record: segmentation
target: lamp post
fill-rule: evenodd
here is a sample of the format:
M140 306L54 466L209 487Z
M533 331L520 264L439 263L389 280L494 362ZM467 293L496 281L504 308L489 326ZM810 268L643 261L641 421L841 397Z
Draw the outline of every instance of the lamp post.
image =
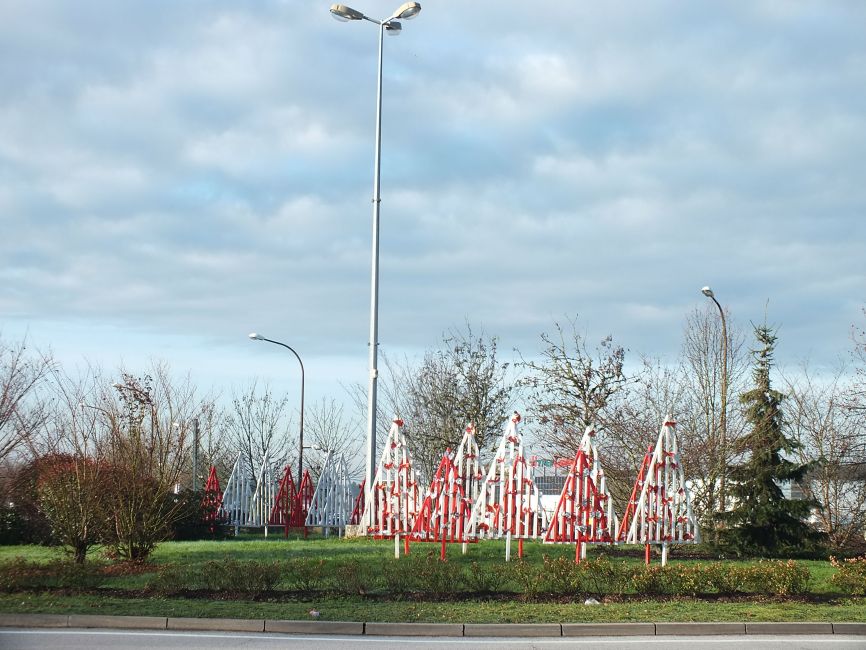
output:
M725 315L722 307L709 286L705 286L701 290L703 294L712 300L718 309L721 321L722 331L722 366L721 389L721 407L719 441L720 445L720 481L719 496L722 513L726 510L726 473L727 469L726 448L727 429L726 420L728 380L727 366L728 352L728 340Z
M251 333L248 335L251 340L263 341L284 347L292 353L296 358L300 366L301 374L300 420L298 472L298 478L299 484L302 479L303 465L303 451L304 447L303 443L304 431L304 387L305 383L303 362L297 352L290 346L284 343L274 340L269 339L256 333Z
M383 20L373 19L356 10L341 4L332 4L329 11L339 21L355 21L364 20L379 25L377 81L375 143L373 188L371 300L370 305L369 370L367 429L366 487L365 501L370 504L372 487L375 471L376 442L377 381L378 319L379 250L381 133L383 38L385 31L395 36L401 32L402 26L399 20L407 20L415 17L422 10L419 2L405 2L391 16Z

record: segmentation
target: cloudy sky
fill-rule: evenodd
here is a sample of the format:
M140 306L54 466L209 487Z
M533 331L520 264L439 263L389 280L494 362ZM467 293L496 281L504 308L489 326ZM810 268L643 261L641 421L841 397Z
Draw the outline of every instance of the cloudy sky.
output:
M856 0L548 2L424 0L422 13L398 37L385 39L382 186L380 341L386 354L416 354L467 319L500 338L501 349L536 353L539 333L575 313L590 340L609 334L632 351L673 359L678 352L685 314L708 303L698 290L709 283L737 323L767 320L780 326L779 360L829 364L848 351L851 324L862 323L866 295L866 3ZM322 1L0 0L0 333L53 351L63 362L138 367L151 357L168 359L175 369L191 369L198 382L224 390L255 377L295 383L293 360L274 347L247 341L254 330L294 346L305 360L309 399L366 381L377 28L369 22L338 23ZM378 19L390 15L399 1L359 0L353 6Z

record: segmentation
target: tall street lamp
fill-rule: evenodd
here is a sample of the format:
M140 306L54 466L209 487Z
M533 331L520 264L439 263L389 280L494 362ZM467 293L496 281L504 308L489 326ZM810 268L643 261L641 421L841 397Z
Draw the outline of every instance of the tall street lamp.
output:
M302 478L303 468L303 451L304 447L303 443L304 431L304 387L305 383L304 374L304 365L298 353L290 346L284 343L274 340L269 339L256 333L251 333L248 335L251 340L263 341L284 347L292 353L296 358L300 366L301 375L300 412L299 452L298 467L298 481L300 482Z
M722 366L721 389L721 409L719 438L720 446L720 485L719 494L722 513L726 510L726 476L727 466L726 449L727 429L726 422L728 379L727 367L728 351L728 340L725 315L722 307L709 286L705 286L701 290L703 294L712 300L718 309L720 315L722 330Z
M402 26L399 20L407 20L415 17L422 10L419 2L405 2L391 16L383 20L373 19L356 10L341 4L333 4L330 8L331 14L339 21L357 21L364 20L379 25L377 81L374 169L373 191L372 258L370 317L368 409L367 426L366 503L370 503L372 486L375 472L377 389L378 313L380 190L382 78L383 38L385 31L395 36L401 32Z

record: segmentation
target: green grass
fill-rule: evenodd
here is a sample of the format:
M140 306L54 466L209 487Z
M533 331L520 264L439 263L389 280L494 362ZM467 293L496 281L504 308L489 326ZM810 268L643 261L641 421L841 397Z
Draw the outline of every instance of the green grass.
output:
M163 543L157 547L144 574L110 576L103 586L104 594L55 592L0 594L0 611L13 613L88 613L136 615L290 619L308 619L311 608L320 611L323 620L451 622L599 622L636 621L866 621L866 598L844 598L830 580L835 571L827 561L801 561L811 572L808 597L800 599L752 598L710 600L678 598L606 600L599 606L584 606L582 596L573 602L520 603L519 597L450 602L372 599L363 597L319 594L302 598L282 595L279 601L185 599L176 597L142 597L142 590L163 565L195 566L228 558L238 561L271 561L313 557L335 562L357 561L377 571L393 560L394 542L388 540L289 537L274 535L268 538L244 537L225 540ZM448 562L467 564L504 565L504 541L491 541L470 545L468 555L462 557L459 546L448 547ZM0 546L0 563L22 556L32 562L47 563L65 556L58 550L36 546ZM543 556L573 558L574 546L552 546L530 541L524 545L527 563L542 564ZM415 556L438 555L439 545L413 543L410 553ZM642 564L639 554L622 558L617 551L615 561ZM689 563L695 560L678 559L673 552L671 563ZM90 558L106 563L96 548ZM603 553L605 549L591 548L590 557ZM516 559L517 545L512 545L512 554ZM726 561L746 566L751 562Z
M320 611L320 620L382 622L430 622L477 623L584 622L751 621L829 621L866 622L866 598L847 599L831 604L809 604L797 602L765 602L711 603L685 599L664 601L644 600L588 606L578 603L535 603L482 601L445 603L393 601L389 602L365 601L359 598L327 598L288 602L208 601L171 598L120 598L112 596L68 596L43 593L0 595L0 611L9 613L95 614L287 620L309 620L311 608Z

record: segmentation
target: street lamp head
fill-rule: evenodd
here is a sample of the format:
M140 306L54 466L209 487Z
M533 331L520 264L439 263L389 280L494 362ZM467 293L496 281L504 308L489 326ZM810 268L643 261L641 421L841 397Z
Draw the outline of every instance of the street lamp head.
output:
M345 5L341 4L333 4L330 8L330 12L335 19L344 22L355 20L360 20L364 19L364 14Z
M401 19L408 20L416 17L421 10L421 5L417 2L406 2L397 9L392 16L391 19Z
M712 290L709 286L704 286L701 290L703 294L707 297L713 298L714 294Z
M263 340L264 337L256 333L250 333L248 336L249 339L254 340Z

